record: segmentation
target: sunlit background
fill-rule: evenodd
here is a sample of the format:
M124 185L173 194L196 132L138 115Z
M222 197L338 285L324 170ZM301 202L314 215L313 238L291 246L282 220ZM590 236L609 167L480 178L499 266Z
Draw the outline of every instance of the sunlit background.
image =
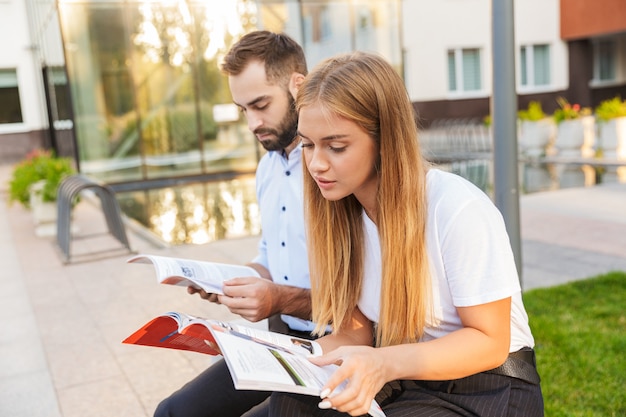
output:
M218 66L232 43L251 30L264 29L288 34L302 45L310 68L329 55L356 50L374 51L385 57L404 79L407 90L420 119L426 151L442 168L462 174L490 193L493 187L493 143L483 120L489 116L492 78L491 1L367 0L28 0L0 2L0 32L6 40L0 47L0 158L13 149L20 150L39 143L75 159L81 173L114 187L125 213L170 243L198 243L259 232L252 176L264 151L259 147L231 100L226 79ZM515 3L515 53L518 108L526 107L531 100L539 100L548 114L555 110L558 96L591 107L610 97L626 95L626 21L619 0L592 1L526 0ZM541 157L539 161L520 160L520 193L625 180L623 165L580 159L567 165ZM480 131L481 149L472 148L475 136L447 131L445 158L436 153L442 148L437 126L462 125L469 131ZM598 154L600 143L584 151Z

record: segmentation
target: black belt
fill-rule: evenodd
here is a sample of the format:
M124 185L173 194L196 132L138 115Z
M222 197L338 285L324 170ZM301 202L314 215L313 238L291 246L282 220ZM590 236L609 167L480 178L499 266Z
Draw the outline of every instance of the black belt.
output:
M317 338L317 336L314 336L311 331L303 331L291 329L281 318L279 314L268 317L268 329L273 332L294 336L300 338L312 340Z
M319 336L314 336L311 331L302 331L296 330L289 328L287 334L293 336L305 339L313 340L317 338Z
M540 384L540 378L536 368L536 361L534 349L526 347L518 351L510 353L506 361L501 365L484 373L488 373L507 376L519 379L535 385Z

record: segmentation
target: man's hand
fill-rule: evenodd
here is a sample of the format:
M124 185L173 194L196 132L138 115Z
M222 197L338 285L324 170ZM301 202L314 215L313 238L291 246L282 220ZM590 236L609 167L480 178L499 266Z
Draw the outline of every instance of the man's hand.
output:
M213 293L208 293L202 289L192 286L187 287L187 292L192 295L197 293L202 298L206 300L217 304L221 304L217 294ZM256 263L250 263L245 265L256 270L261 277L271 282L272 279L268 270L263 265Z
M208 293L198 288L188 287L188 294L199 294L201 298L214 303L225 305L232 313L237 314L250 321L257 322L276 314L285 314L309 320L311 316L311 309L310 290L301 288L276 284L270 280L264 278L248 277L241 277L225 281L223 287L223 295Z
M280 312L279 298L280 290L279 285L275 284L270 280L251 277L242 277L228 280L224 282L223 289L224 295L217 295L218 302L226 306L232 313L237 314L252 322L257 322L266 318L272 315Z
M218 295L213 293L208 293L202 289L191 286L187 286L187 293L192 295L196 293L200 295L200 297L211 302L219 304L220 303L218 297Z
M228 280L223 283L223 295L211 293L207 293L206 291L190 286L187 290L189 294L199 294L201 298L213 303L225 305L233 314L237 314L252 322L258 322L274 314L281 312L279 300L280 286L267 279L252 277L241 277Z

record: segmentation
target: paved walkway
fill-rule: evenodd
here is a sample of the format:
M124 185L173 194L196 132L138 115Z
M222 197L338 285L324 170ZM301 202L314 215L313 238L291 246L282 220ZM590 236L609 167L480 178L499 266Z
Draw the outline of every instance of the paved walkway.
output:
M193 377L211 363L211 357L193 353L124 345L119 342L154 316L170 310L203 316L230 319L234 318L220 306L215 306L187 294L183 288L157 285L152 266L124 263L130 255L123 250L109 252L106 257L90 253L105 247L123 248L107 234L103 216L96 206L83 199L74 210L74 224L81 239L72 241L72 255L79 261L64 265L53 238L37 237L29 212L18 206L5 205L8 168L0 166L0 313L2 317L0 339L0 415L10 417L131 417L150 416L159 400ZM521 198L521 220L523 264L523 284L525 289L550 286L614 270L626 270L626 184L614 184L526 195ZM134 251L228 262L241 263L250 259L256 251L256 237L228 240L198 246L156 247L129 226L129 238Z

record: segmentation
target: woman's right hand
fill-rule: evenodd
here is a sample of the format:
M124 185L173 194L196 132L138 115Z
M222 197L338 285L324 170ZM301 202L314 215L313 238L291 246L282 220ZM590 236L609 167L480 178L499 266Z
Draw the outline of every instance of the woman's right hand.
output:
M319 366L335 364L340 366L323 387L321 395L322 401L318 406L323 409L331 408L355 416L367 414L377 393L381 390L387 381L386 364L380 349L367 346L343 346L321 356L309 358L311 362ZM346 380L346 387L340 392L333 392Z

